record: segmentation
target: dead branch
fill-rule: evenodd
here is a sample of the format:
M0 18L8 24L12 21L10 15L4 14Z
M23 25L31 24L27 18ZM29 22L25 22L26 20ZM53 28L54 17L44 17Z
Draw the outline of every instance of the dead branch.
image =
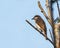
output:
M51 32L49 28L49 30L52 41L54 40Z
M49 19L46 13L42 7L40 1L38 1L38 6L43 14L46 18L47 19Z
M52 22L51 17L51 9L49 0L46 0L46 5L45 3L48 13L49 20L48 21L52 27L52 23L50 22Z
M60 39L60 34L59 33L60 29L59 26L60 28L60 23L56 23L58 24L55 24L55 28L54 32L55 30L56 42L56 47L59 48L59 47L60 42L59 44L60 40L59 37Z
M60 13L59 8L58 0L56 0L58 12L59 13L59 17L60 17Z
M50 18L51 18L52 30L54 41L54 48L56 48L56 39L54 29L55 31L54 25L55 25L54 21L53 10L53 4L52 0L50 2L50 8L51 14Z
M35 27L27 20L25 21L30 25L37 31L42 35L45 37L46 36ZM47 36L47 40L54 46L54 44Z
M50 24L51 26L51 20L49 16L47 16L46 12L44 10L41 5L40 1L38 1L38 5L41 11L46 18L47 20Z

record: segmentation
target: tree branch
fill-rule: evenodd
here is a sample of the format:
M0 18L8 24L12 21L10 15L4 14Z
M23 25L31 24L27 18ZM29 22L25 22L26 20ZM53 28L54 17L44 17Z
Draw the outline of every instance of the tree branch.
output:
M38 5L41 11L46 18L47 19L49 19L46 13L42 7L40 1L38 1Z
M58 12L59 13L59 17L60 17L60 13L59 8L58 0L56 0Z
M27 20L25 21L30 25L37 31L42 35L45 37L46 36L35 27ZM47 36L47 40L54 46L54 44Z
M50 24L51 26L51 21L50 16L47 16L46 12L44 10L41 5L40 1L38 1L38 5L41 11L46 18L47 20ZM47 0L46 3L47 5ZM49 15L50 15L50 14L49 13Z
M45 4L47 9L49 20L48 21L52 27L52 25L51 21L52 23L51 16L51 11L50 4L49 0L46 0L46 4Z
M53 42L54 40L52 34L49 28L50 35Z
M55 26L54 20L53 11L53 2L54 1L50 0L50 5L51 13L51 17L50 15L51 20L52 30L54 42L54 48L56 48L56 40L55 31L53 30L55 30L54 26Z

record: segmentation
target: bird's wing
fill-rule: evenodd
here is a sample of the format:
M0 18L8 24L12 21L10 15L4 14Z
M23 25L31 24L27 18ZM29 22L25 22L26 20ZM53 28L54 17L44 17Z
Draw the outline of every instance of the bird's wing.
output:
M37 23L40 27L42 30L46 32L46 27L45 23L41 18L38 22L37 20Z

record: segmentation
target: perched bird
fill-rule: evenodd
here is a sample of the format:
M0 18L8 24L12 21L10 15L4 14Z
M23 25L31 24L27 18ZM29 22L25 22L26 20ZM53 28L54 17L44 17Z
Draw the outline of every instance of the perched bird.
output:
M42 31L45 36L46 40L47 38L47 31L46 26L44 20L38 15L36 15L31 19L35 21L37 29Z

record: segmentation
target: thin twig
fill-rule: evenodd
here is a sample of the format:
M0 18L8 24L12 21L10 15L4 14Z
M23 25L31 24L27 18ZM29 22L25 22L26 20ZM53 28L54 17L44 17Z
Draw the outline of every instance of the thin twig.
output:
M60 18L60 14L59 7L58 0L56 0L58 10L59 16Z
M25 21L30 25L37 31L45 37L46 36L35 27L27 20ZM54 46L54 44L47 36L47 40Z
M54 40L51 32L49 28L49 30L52 41Z

